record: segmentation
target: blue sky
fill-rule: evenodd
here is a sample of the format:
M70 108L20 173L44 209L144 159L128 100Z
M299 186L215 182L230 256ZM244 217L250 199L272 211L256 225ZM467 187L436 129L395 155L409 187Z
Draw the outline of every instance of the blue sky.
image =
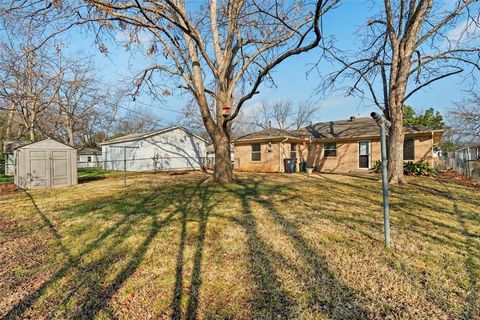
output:
M277 88L260 87L260 93L245 105L246 110L262 101L272 101L284 98L288 98L294 102L309 99L318 103L320 110L312 121L322 121L344 119L352 116L367 116L372 111L377 111L376 107L367 101L363 101L358 97L345 97L341 93L324 96L315 94L315 88L319 85L320 77L316 71L311 72L307 78L306 73L317 60L320 53L318 49L308 53L287 59L273 73ZM91 38L76 33L72 35L73 42L70 46L71 51L82 49L85 53L93 56L99 75L110 85L114 85L125 77L132 74L142 63L141 56L132 56L122 48L109 45L109 57L100 53ZM369 2L348 0L324 18L324 31L326 35L333 35L337 41L336 46L345 49L352 49L357 39L355 34L361 27L362 23L369 14L371 9ZM406 103L420 111L430 107L433 107L443 113L455 103L461 100L465 95L465 85L461 83L461 77L452 77L434 84L410 98ZM184 98L174 96L167 98L165 102L153 102L145 94L139 99L165 108L180 110L185 102ZM160 121L175 122L179 113L156 109L150 110ZM324 62L319 64L322 72L328 72L334 70L328 62ZM129 105L130 109L134 104Z

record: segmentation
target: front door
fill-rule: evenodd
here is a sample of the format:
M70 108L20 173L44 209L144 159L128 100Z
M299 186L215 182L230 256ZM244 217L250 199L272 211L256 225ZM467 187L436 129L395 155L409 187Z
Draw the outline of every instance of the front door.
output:
M358 151L359 149L359 168L369 168L370 160L370 143L367 141L360 141Z

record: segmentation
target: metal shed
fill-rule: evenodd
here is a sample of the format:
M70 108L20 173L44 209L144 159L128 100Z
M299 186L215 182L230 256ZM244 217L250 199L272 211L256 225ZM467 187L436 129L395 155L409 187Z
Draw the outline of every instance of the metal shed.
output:
M47 139L42 141L31 144L15 149L15 173L14 180L16 185L22 188L28 189L35 188L51 188L64 187L77 184L77 152L75 148L51 139Z

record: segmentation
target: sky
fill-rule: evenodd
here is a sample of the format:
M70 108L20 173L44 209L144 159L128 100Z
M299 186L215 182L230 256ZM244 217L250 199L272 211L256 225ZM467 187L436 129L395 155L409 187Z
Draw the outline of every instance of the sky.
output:
M318 60L320 53L319 49L287 59L272 73L276 84L275 88L260 87L260 93L246 103L244 107L247 112L263 101L273 101L281 99L289 99L294 102L308 100L318 105L319 110L312 121L314 122L344 119L354 116L368 116L370 112L379 110L372 103L359 97L345 96L340 92L326 95L317 93L316 89L320 83L320 76L316 70L306 74ZM134 71L138 71L143 62L141 56L132 55L123 48L110 45L108 56L100 53L97 47L90 38L79 33L73 33L70 38L71 42L69 49L73 51L80 50L93 57L97 72L107 85L112 86L124 82L125 77L131 76ZM358 40L356 33L362 28L362 24L369 15L371 8L365 1L347 0L339 7L323 18L324 34L335 37L337 47L344 49L353 49ZM443 113L460 101L466 96L465 87L461 77L453 77L439 81L416 94L406 102L419 112L431 107ZM184 97L174 95L161 102L152 100L148 95L143 94L139 100L151 105L155 105L154 109L138 103L138 107L150 109L151 113L158 119L160 124L172 124L178 120L179 112L164 110L167 109L180 111L186 102ZM319 69L323 74L335 70L331 64L322 60L319 65ZM135 108L135 103L130 103L128 108ZM117 38L122 38L120 33Z

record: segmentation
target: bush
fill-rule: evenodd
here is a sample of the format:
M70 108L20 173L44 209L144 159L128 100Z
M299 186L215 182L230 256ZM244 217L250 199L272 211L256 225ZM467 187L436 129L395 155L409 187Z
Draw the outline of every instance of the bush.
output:
M416 162L410 161L406 161L408 162L404 162L404 175L427 176L433 176L437 174L437 170L429 165L428 163L421 161ZM371 172L378 173L382 173L382 161L377 159L374 166L370 170Z

